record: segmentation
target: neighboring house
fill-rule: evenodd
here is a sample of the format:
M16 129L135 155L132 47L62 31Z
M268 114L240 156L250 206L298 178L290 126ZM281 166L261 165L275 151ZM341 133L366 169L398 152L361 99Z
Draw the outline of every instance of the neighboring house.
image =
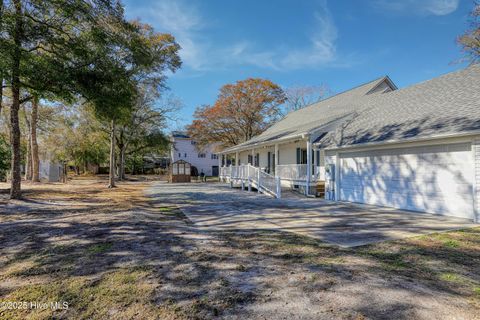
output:
M39 174L40 178L42 181L53 182L58 182L62 181L64 169L62 164L57 162L46 160L40 160L39 170Z
M171 136L172 147L171 148L171 161L172 163L178 160L183 160L188 162L197 169L199 175L202 171L207 176L218 176L219 164L218 156L214 151L214 146L210 145L200 149L198 147L195 140L190 137L184 132L174 131Z
M291 113L260 135L246 142L222 151L222 163L229 159L238 166L221 167L221 177L236 182L239 176L244 176L246 163L251 176L252 169L261 179L260 188L273 190L273 178L284 187L297 188L306 193L312 193L313 187L320 183L326 183L326 198L333 200L371 204L473 219L478 222L480 217L480 65L473 65L465 69L448 74L399 90L388 77L380 78ZM271 186L261 186L265 181ZM279 196L279 192L269 192Z

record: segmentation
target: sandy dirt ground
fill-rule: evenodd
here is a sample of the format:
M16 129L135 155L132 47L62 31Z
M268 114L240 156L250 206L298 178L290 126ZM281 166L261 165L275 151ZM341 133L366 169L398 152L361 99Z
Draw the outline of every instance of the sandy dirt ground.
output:
M106 319L368 319L480 319L480 228L474 228L352 248L339 248L310 237L277 230L246 229L238 230L206 230L196 227L177 207L180 200L151 191L155 183L148 181L120 182L118 189L105 189L105 180L83 179L64 184L27 185L23 200L8 201L6 193L0 194L0 304L0 319L49 319L53 318ZM68 309L54 308L11 309L4 303L13 301L63 301L68 303Z

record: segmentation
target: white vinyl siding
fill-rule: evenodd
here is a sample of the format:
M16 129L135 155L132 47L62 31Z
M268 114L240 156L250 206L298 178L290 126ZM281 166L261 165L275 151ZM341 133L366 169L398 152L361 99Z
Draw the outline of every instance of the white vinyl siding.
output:
M475 139L472 147L473 147L473 154L475 162L475 174L474 178L475 186L474 190L475 202L475 211L476 217L475 222L480 223L480 138L476 138L478 139Z
M202 150L198 150L195 143L192 143L192 139L180 138L173 138L172 150L171 153L172 157L171 161L174 162L181 159L191 163L191 165L197 167L198 173L203 172L208 176L212 175L212 166L218 166L219 160L212 157L211 158L211 154L214 154L214 145L209 145Z
M357 152L341 153L339 159L339 200L400 208L410 210L434 213L473 219L474 215L473 200L473 190L475 171L471 143L458 143L454 144L372 150Z

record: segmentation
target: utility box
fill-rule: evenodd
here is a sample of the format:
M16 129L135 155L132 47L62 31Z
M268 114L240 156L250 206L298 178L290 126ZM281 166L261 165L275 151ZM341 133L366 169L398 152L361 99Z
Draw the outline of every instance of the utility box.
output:
M179 160L170 164L169 177L169 182L172 183L182 183L191 182L191 164L183 160Z

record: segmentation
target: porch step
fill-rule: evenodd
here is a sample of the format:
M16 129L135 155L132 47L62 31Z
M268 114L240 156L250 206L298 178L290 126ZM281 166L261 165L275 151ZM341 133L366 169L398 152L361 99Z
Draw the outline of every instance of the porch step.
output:
M318 181L316 185L316 196L321 198L325 198L325 181Z

